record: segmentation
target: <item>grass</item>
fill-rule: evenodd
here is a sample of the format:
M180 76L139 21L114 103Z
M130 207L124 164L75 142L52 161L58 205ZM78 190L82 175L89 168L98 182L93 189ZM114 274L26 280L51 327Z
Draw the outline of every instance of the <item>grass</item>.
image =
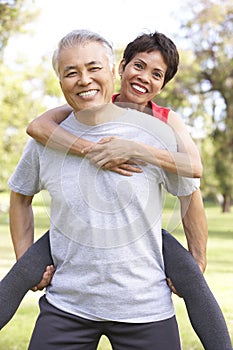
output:
M232 297L233 275L233 213L222 214L219 207L206 205L206 211L208 222L209 231L208 252L208 264L205 277L223 312L233 341L233 308ZM9 350L26 350L35 321L38 314L38 308L37 303L39 298L43 292L32 293L30 290L25 297L13 319L4 327L0 334L0 349ZM173 299L176 311L182 343L182 350L202 350L203 347L192 328L189 321L183 300L174 295ZM9 231L8 214L0 212L0 278L2 278L14 263L14 255ZM179 224L179 211L176 205L170 198L166 198L164 213L164 225L167 225L168 229L175 229L175 235L180 242L186 246L186 243L182 228ZM47 197L38 195L34 205L36 236L38 237L47 230L49 223L48 210L41 206L41 202L46 203L45 207L47 208ZM110 350L112 349L107 338L102 337L99 345L98 350ZM0 195L0 208L6 208L9 200L8 194Z

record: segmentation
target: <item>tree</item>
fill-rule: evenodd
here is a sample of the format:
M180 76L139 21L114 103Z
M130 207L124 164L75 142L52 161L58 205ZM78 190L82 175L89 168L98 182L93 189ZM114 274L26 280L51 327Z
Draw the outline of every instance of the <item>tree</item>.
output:
M9 38L16 33L23 32L27 23L35 18L36 12L28 11L24 6L27 1L19 0L12 0L4 1L0 1L0 78L1 82L0 89L0 108L1 112L0 125L0 140L1 138L0 149L1 168L0 177L0 191L4 190L7 186L6 183L13 168L16 164L18 155L24 146L26 139L26 135L24 131L26 120L28 117L28 111L33 109L36 105L33 101L29 102L28 94L24 89L25 80L22 74L18 75L5 65L4 66L3 57L4 50L7 45Z
M7 182L17 163L22 152L28 137L25 132L26 127L30 121L45 110L45 100L44 96L53 95L59 95L58 88L56 88L55 77L52 73L51 64L48 69L48 64L45 57L39 66L33 69L28 67L28 62L15 62L14 68L8 67L4 59L3 53L10 37L16 35L23 35L26 29L26 25L32 21L39 12L34 9L29 11L27 5L27 1L19 0L14 0L4 1L0 0L0 79L1 83L0 88L0 108L1 112L0 125L0 165L1 169L0 176L0 191L7 190Z
M200 0L188 3L189 9L183 17L180 33L183 33L182 38L183 42L186 46L186 50L190 49L195 70L190 63L189 68L190 81L185 87L189 93L187 95L190 101L196 101L196 108L192 114L202 120L203 125L210 122L211 115L211 127L207 127L209 134L204 135L212 137L213 147L213 160L216 179L218 180L217 187L223 197L222 208L223 212L229 212L233 194L233 84L233 43L232 39L233 27L233 8L231 0Z
M17 74L9 68L1 66L0 69L0 77L1 81L0 92L0 108L1 112L0 125L0 137L1 141L0 146L0 165L1 169L0 176L0 191L7 189L7 182L17 163L27 140L27 136L25 132L25 127L33 117L37 116L42 109L40 99L34 98L35 90L29 80L25 80L25 73L21 72Z
M22 33L26 31L26 27L25 25L32 21L38 14L38 11L34 9L29 11L27 7L25 7L26 1L24 0L5 0L7 1L2 0L0 3L0 63L2 62L4 49L7 45L10 37L17 33Z
M1 82L0 89L0 108L1 112L0 125L0 165L1 169L0 176L0 191L7 190L7 181L13 172L27 141L28 137L25 131L26 127L31 120L43 112L48 108L49 103L53 106L60 104L64 102L58 80L52 69L51 64L46 58L43 58L41 63L32 70L28 68L25 62L23 70L13 70L5 65L0 66L0 78Z

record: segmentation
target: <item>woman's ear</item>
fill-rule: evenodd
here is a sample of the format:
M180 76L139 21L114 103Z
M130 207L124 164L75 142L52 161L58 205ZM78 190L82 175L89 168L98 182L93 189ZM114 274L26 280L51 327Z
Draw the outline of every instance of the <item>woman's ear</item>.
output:
M118 68L118 72L120 76L121 78L124 71L125 65L125 61L123 58L120 63Z

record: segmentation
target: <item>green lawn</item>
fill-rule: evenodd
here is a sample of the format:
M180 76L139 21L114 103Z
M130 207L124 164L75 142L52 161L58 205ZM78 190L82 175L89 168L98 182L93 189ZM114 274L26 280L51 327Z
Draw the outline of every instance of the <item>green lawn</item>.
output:
M222 214L219 207L206 205L206 210L209 229L208 256L208 264L205 276L211 288L223 311L232 339L233 341L233 304L232 300L233 278L233 213L227 214ZM0 333L0 349L5 350L26 350L28 343L38 311L37 302L42 292L34 293L30 291L25 297L16 314L13 318ZM174 295L173 299L175 306L182 340L183 350L199 350L203 349L189 322L183 300ZM8 220L8 214L0 212L0 278L3 277L14 262L14 255L9 233ZM175 235L180 242L186 245L185 238L179 223L179 211L174 203L168 198L165 203L164 216L164 225L170 229L175 229ZM48 205L41 206L41 202L46 203L48 202L46 195L38 195L34 206L36 233L37 238L48 228L49 219L48 214ZM108 340L104 336L100 342L98 350L111 350ZM8 195L0 195L0 208L4 208L8 201Z

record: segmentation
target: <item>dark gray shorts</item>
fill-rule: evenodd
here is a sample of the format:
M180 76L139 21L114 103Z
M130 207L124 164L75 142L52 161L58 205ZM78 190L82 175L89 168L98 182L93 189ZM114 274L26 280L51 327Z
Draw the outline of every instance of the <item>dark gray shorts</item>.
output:
M49 304L44 296L40 300L40 313L36 323L29 347L29 350L96 350L100 339L102 335L107 336L114 350L181 350L177 323L175 317L163 321L146 323L130 323L106 321L106 322L91 321L62 311Z

